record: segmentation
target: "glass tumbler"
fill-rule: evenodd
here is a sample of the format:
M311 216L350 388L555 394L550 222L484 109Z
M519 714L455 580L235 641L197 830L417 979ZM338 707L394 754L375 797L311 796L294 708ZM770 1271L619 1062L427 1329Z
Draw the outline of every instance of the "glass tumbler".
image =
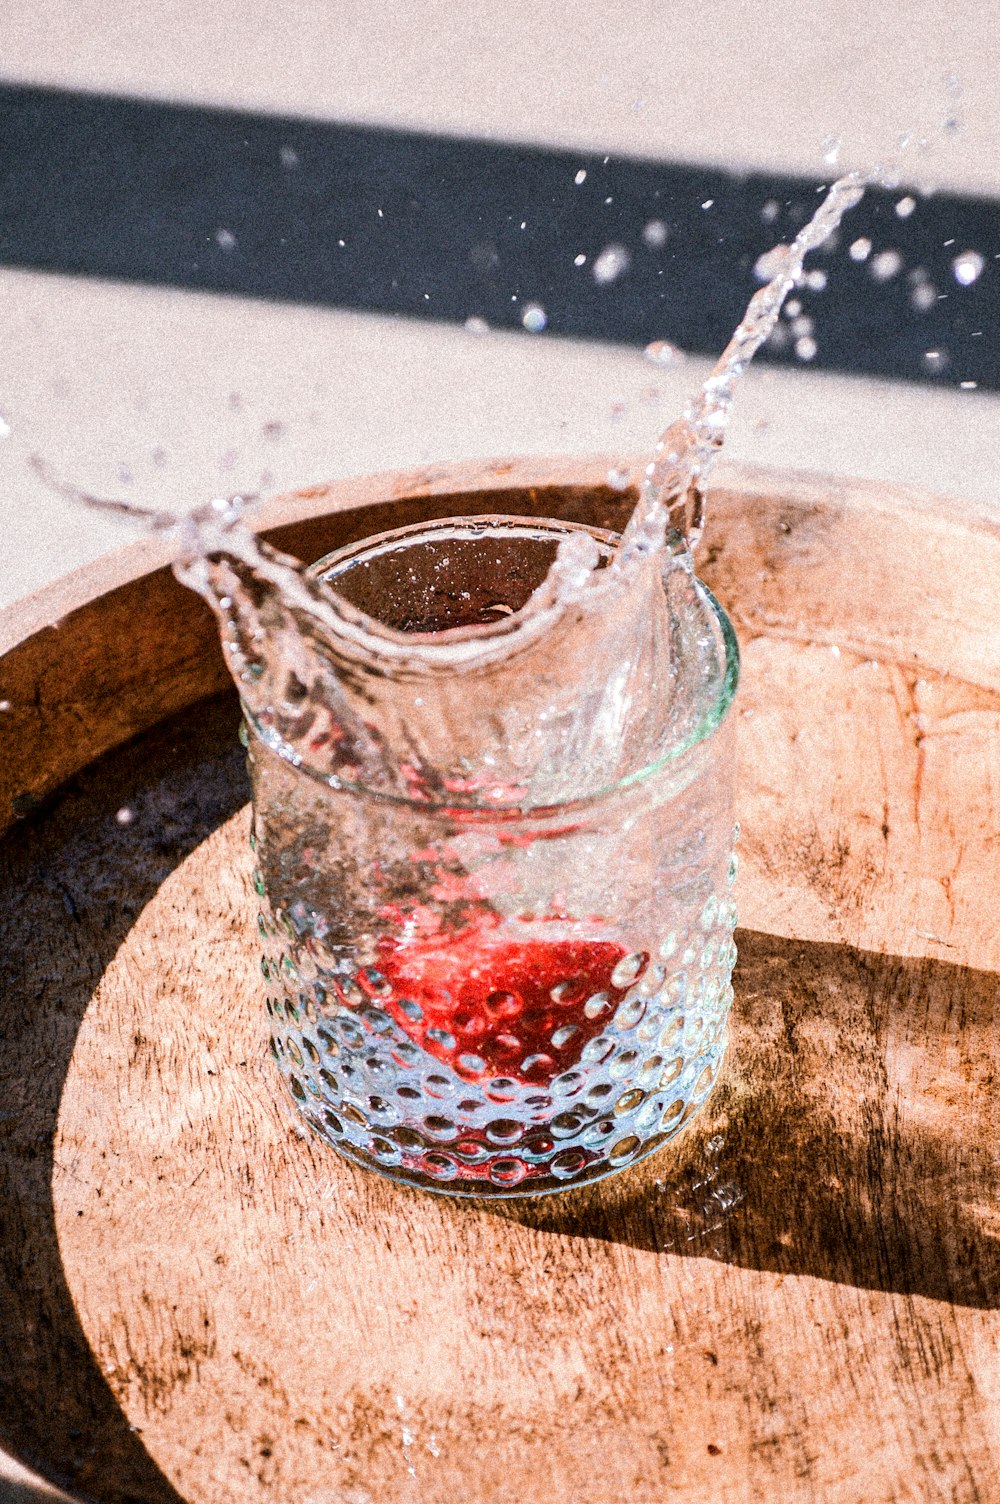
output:
M428 671L411 662L369 674L371 699L394 714L401 739L421 715L450 765L435 781L416 776L402 793L368 786L360 764L353 778L322 773L243 708L253 799L253 841L271 1054L296 1107L315 1131L350 1159L409 1185L466 1196L508 1197L560 1190L633 1164L676 1135L708 1099L726 1048L734 949L733 703L739 654L729 619L707 589L684 570L663 617L672 675L645 719L658 723L650 760L601 762L591 720L582 743L579 720L568 711L608 676L607 635L599 620L549 655ZM560 539L577 530L596 539L604 565L614 557L617 536L565 523L506 517L446 519L381 535L332 554L310 569L362 612L426 645L500 630L544 579ZM523 689L529 702L518 724L526 746L542 745L531 717L545 724L544 750L529 767L523 750L492 785L482 771L502 763L511 733L507 708Z

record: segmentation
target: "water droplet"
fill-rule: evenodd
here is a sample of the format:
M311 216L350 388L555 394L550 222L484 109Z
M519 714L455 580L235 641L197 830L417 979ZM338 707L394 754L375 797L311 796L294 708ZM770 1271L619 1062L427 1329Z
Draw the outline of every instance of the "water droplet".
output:
M810 291L821 291L826 288L828 281L828 275L823 269L814 269L806 274L804 278L804 284Z
M587 177L587 170L582 168L576 172L574 179L575 185L579 186L583 184Z
M916 201L911 195L906 195L897 202L895 206L896 215L902 219L908 218L914 211L916 207Z
M669 369L679 365L686 359L685 354L680 348L665 340L656 340L646 346L644 352L645 358L660 367Z
M642 232L643 241L650 249L659 249L665 244L669 233L666 225L662 220L656 219L648 222Z
M586 262L587 258L585 254L579 253L574 258L574 265L581 268Z
M118 824L124 826L130 825L134 821L135 815L134 811L128 806L123 806L117 810L115 818Z
M763 222L767 224L773 223L778 217L780 213L780 204L775 199L770 199L761 207L760 216Z
M544 309L538 304L532 303L527 306L522 315L522 324L529 333L540 333L546 328L548 320Z
M948 363L947 351L933 349L924 352L923 363L928 370L935 373L943 371Z
M959 387L963 390L972 390L977 389L979 383L973 380L962 381ZM2 704L0 704L0 708L4 708Z
M968 286L975 282L982 272L985 264L983 256L974 250L966 250L957 255L952 262L952 270L956 281L963 286Z
M791 323L791 331L794 336L799 337L812 335L814 331L814 323L811 317L805 315L801 315L794 318Z
M872 260L870 266L871 275L876 281L883 282L890 280L898 274L903 265L903 257L896 249L888 249L877 254Z
M10 426L4 417L0 414L0 439L5 439L10 437L12 431Z
M626 469L620 469L610 468L607 473L607 483L614 491L623 492L628 490L630 482L630 472Z
M280 161L283 168L290 171L296 169L300 164L300 158L298 152L293 148L287 145L280 147L279 155Z
M216 243L220 249L226 252L230 252L234 250L236 246L236 236L230 229L220 228L215 231L215 239Z
M604 248L596 259L593 265L593 274L595 281L602 285L610 284L629 269L631 258L626 248L617 242Z
M12 707L11 700L5 699L0 701L0 713L4 713L10 711Z
M489 326L485 319L478 316L470 316L464 322L464 328L467 333L477 336L486 335L489 331Z
M794 347L796 356L803 361L810 361L815 357L818 347L815 339L808 335L804 335L796 340Z
M704 211L712 207L714 203L714 199L710 198L702 202L701 207Z
M849 254L852 260L856 262L862 262L866 260L871 253L872 245L871 240L866 237L860 237L851 243L849 250Z

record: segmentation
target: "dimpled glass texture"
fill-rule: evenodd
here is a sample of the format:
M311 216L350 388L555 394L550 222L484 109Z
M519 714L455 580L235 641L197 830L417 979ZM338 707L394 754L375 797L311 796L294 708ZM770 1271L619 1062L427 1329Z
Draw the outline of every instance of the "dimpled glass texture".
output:
M679 1133L710 1096L726 1047L735 947L732 699L738 670L735 638L717 602L699 585L698 606L721 646L719 682L711 713L688 740L649 769L591 797L533 809L454 809L330 785L270 743L248 716L244 729L254 796L253 841L263 984L273 1060L301 1116L344 1155L397 1180L435 1191L479 1197L521 1196L572 1187L636 1162Z

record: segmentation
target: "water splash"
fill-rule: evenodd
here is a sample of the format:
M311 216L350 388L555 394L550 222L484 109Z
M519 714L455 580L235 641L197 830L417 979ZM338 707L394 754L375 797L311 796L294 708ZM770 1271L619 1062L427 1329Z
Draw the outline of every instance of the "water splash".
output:
M447 618L447 631L386 624L350 601L332 581L258 540L245 520L251 497L220 498L182 518L61 488L67 494L176 536L178 578L208 601L218 620L226 661L248 712L275 750L293 765L306 764L332 785L362 786L396 798L493 808L546 804L595 792L652 764L668 745L681 745L697 721L720 659L695 596L692 555L702 531L704 484L723 439L739 381L755 353L772 332L809 252L827 240L865 191L860 173L839 178L795 240L768 253L766 283L757 292L705 385L663 435L642 480L639 501L618 547L600 542L586 529L564 526L545 538L545 569L516 607L491 614ZM598 282L623 274L629 259L622 247L607 247L593 267ZM476 527L441 535L435 569L447 570L450 554L475 541ZM462 675L488 671L492 688L487 699L470 707ZM815 341L803 325L795 350L803 361L815 355ZM533 303L524 311L525 328L541 332L545 311ZM492 537L503 538L503 519L492 519Z
M647 469L638 506L626 530L617 562L626 567L636 550L660 549L669 526L694 549L703 527L704 487L712 462L721 447L739 381L752 358L773 330L786 298L801 276L806 255L828 239L847 212L863 198L867 178L853 171L835 182L815 213L790 244L777 247L768 255L768 282L755 293L737 329L700 392L689 405L683 416L668 428L656 446L655 457Z

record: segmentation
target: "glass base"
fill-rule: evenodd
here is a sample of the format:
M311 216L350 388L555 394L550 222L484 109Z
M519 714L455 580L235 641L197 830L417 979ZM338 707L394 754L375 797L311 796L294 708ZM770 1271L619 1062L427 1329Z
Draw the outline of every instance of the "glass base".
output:
M315 1134L348 1160L398 1184L444 1196L478 1200L523 1199L556 1194L589 1185L638 1164L678 1138L709 1102L718 1072L716 1068L710 1087L699 1100L689 1100L677 1117L676 1126L633 1144L634 1134L618 1140L605 1151L594 1153L588 1162L570 1170L565 1159L556 1174L550 1166L497 1156L489 1163L477 1166L478 1178L463 1177L459 1171L449 1180L421 1169L418 1164L388 1163L342 1137L332 1134L315 1108L305 1107L286 1089L286 1102L298 1121L305 1121ZM719 1066L725 1051L725 1039L719 1054ZM489 1172L498 1170L498 1179Z

